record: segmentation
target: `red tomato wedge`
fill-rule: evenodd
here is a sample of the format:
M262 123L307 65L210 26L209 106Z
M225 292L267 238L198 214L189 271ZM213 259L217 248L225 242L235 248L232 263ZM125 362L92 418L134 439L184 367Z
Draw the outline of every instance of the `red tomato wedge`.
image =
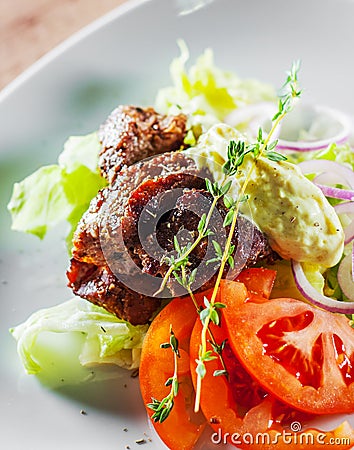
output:
M229 376L228 380L225 376L214 376L214 372L223 368L219 358L206 362L207 372L202 381L201 402L201 408L205 416L215 431L211 438L215 444L230 443L242 449L265 450L279 449L300 450L307 449L318 450L323 449L324 445L336 442L336 448L342 450L352 448L354 440L354 430L345 422L334 430L324 432L311 428L306 428L297 433L291 431L292 424L303 424L309 419L309 415L303 413L279 401L265 390L243 367L235 355L231 347L229 334L224 317L225 312L233 306L223 294L225 288L232 290L232 296L242 302L251 297L244 284L239 283L222 281L221 288L217 300L226 304L226 308L222 310L221 319L221 326L211 325L211 330L217 344L221 344L226 339L226 343L222 354ZM198 357L202 324L198 318L193 329L190 344L191 371L194 387L198 379L195 370L195 361ZM257 301L262 301L260 295Z
M267 300L261 297L256 298L240 293L242 287L234 282L223 282L221 288L221 301L227 305L223 314L229 334L230 344L234 352L250 374L267 390L284 402L296 408L309 413L324 414L354 412L354 329L350 327L348 319L343 315L337 315L314 307L298 300L287 298Z
M236 281L243 283L246 287L248 291L248 296L253 295L260 295L269 300L271 293L276 277L276 271L264 268L250 268L244 270L240 273L236 279Z
M146 335L142 352L139 375L141 393L145 405L151 403L153 397L161 401L170 391L170 386L165 386L165 381L174 374L174 356L171 348L161 348L160 345L170 341L170 325L179 343L180 358L178 358L178 374L179 388L178 393L174 400L174 405L167 419L161 423L157 422L152 422L160 437L170 449L183 450L188 450L193 448L205 426L205 420L201 414L197 415L193 412L194 402L194 391L190 375L189 354L189 343L191 334L197 315L196 309L189 297L182 299L176 298L161 311L153 321ZM148 407L147 412L151 418L153 411Z

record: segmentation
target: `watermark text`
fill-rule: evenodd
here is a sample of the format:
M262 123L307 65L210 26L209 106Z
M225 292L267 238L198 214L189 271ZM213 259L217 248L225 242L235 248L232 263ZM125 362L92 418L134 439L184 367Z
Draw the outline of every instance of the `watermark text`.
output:
M318 445L333 445L331 446L342 445L348 446L352 443L349 437L334 437L329 435L329 433L321 432L313 433L309 431L305 431L301 432L302 427L299 422L293 422L288 431L284 430L281 432L274 431L270 432L260 432L255 434L247 432L245 433L223 433L220 428L210 436L213 444L225 444L230 443L234 445L241 445L245 446L250 445L272 445L276 444L291 445L305 446Z

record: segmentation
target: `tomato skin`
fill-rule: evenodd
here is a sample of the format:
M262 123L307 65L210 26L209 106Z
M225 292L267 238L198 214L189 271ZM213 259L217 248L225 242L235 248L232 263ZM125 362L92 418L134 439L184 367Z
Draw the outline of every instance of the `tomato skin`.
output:
M349 362L347 385L343 378L336 361L336 350L333 345L333 336L336 334L343 339L344 345L352 353L347 359L353 362L354 344L354 331L345 317L326 312L298 300L290 299L277 299L267 300L259 298L254 302L251 297L245 300L235 294L234 282L223 282L221 289L221 300L229 306L223 311L229 333L232 349L251 375L257 379L264 388L289 405L309 413L320 414L347 413L354 412L354 380L349 383L350 377L353 373ZM318 356L321 377L314 384L301 382L286 368L291 357L281 359L282 352L290 349L293 367L300 371L311 373L311 367L313 355L311 351L319 342L321 347L320 355L323 361ZM289 331L280 331L277 346L269 356L267 353L272 341L269 336L262 336L262 331L266 325L272 330L276 330L276 324L282 320L290 323ZM297 323L307 312L313 318L300 329L296 329Z
M169 393L169 387L164 386L164 381L172 375L174 369L172 349L160 349L160 344L169 341L171 324L178 341L181 354L178 366L178 377L180 384L180 390L175 400L175 405L169 416L162 424L153 422L155 429L167 446L172 450L188 450L193 448L204 428L205 422L191 412L194 405L194 397L193 384L196 385L195 360L198 356L202 326L194 305L189 298L173 300L154 320L147 334L143 347L139 378L144 404L151 403L151 397L161 399ZM301 432L313 436L313 443L308 444L306 438L302 444L297 435L289 433L289 429L285 429L277 419L280 402L272 395L254 396L251 407L244 414L240 414L240 407L244 408L247 398L239 403L225 376L213 377L213 371L222 369L221 362L217 359L206 362L207 372L202 382L201 401L201 408L207 420L217 433L221 432L223 436L228 436L229 443L234 444L232 436L243 436L247 433L253 437L265 432L269 438L269 443L247 443L235 444L238 448L256 450L320 450L333 439L341 440L342 444L334 445L339 450L351 449L354 441L354 430L345 422L334 430L324 432L314 429L305 429ZM226 311L230 311L244 303L255 303L261 305L267 301L263 288L252 288L253 293L249 292L243 283L222 281L217 300L226 304L226 308L221 310L221 327L211 326L216 342L220 344L225 339L231 340L224 315ZM298 416L299 412L286 404L280 406L280 413ZM210 291L197 296L197 301L202 302L204 295L210 298ZM258 391L256 379L253 387ZM147 408L150 417L154 412ZM286 430L286 442L282 434ZM349 445L342 439L350 439ZM263 387L259 386L261 395ZM244 391L238 388L237 393ZM244 368L239 366L248 375Z
M222 437L222 442L226 441L242 449L261 450L285 449L294 450L320 450L333 439L350 439L349 443L343 440L335 447L340 450L350 449L354 440L354 430L345 422L334 430L324 432L312 428L304 429L301 433L306 434L304 439L297 434L292 433L277 422L274 414L275 408L280 402L271 395L260 398L258 404L252 406L247 410L245 415L240 415L240 402L236 400L229 382L225 376L213 376L214 371L223 369L219 358L206 362L207 372L202 381L201 402L201 408L206 418L215 432L216 439ZM197 383L197 376L195 370L195 361L198 357L202 327L201 321L197 319L193 329L190 344L191 373L194 387ZM221 326L210 325L215 341L219 344L230 337L223 315L230 305L220 291L217 300L226 303L226 308L221 311ZM241 301L246 301L250 296L244 285L240 283L231 282L233 295ZM289 406L282 404L282 411L286 412L290 418L294 413L294 418L302 417L300 413ZM269 441L255 440L262 432ZM230 282L222 281L221 285L222 289L224 284ZM306 435L310 436L312 441L307 440ZM242 439L248 435L247 442ZM241 373L240 380L244 379ZM210 344L207 350L211 350ZM229 367L226 359L225 364Z
M146 335L142 351L139 377L141 394L145 405L151 402L151 397L161 400L170 392L170 386L165 386L165 381L173 375L174 369L173 353L171 348L160 348L161 343L170 342L170 324L179 343L179 348L181 356L178 360L178 371L179 391L174 400L174 406L167 419L161 423L152 422L155 429L166 445L172 450L189 450L193 448L205 426L205 419L199 415L193 414L194 398L194 392L190 374L189 353L189 340L197 315L196 309L189 297L181 299L177 297L165 307L153 321ZM154 412L146 406L147 412L150 418ZM184 431L176 434L176 430Z
M240 273L236 279L237 282L243 283L246 287L248 291L248 295L259 295L269 300L276 276L276 272L270 269L264 268L250 268L244 270Z

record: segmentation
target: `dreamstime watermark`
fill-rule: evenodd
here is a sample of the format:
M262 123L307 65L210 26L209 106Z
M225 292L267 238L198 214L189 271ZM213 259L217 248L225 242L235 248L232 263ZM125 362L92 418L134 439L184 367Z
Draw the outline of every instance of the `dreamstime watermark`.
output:
M280 432L274 430L271 432L260 432L255 434L250 432L240 433L223 433L220 428L211 435L211 441L213 444L220 445L232 444L236 446L238 445L244 447L248 445L275 445L279 444L284 446L289 445L302 447L304 446L333 445L331 446L342 445L349 446L352 440L348 437L333 437L324 432L316 432L316 434L306 430L302 432L302 426L300 422L295 421L291 423L289 430L284 430Z

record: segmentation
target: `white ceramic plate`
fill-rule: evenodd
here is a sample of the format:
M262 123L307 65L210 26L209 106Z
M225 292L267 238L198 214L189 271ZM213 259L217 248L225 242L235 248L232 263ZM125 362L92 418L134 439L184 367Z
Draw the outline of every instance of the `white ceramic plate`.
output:
M0 266L1 313L0 436L1 447L13 450L90 450L100 448L107 450L142 447L134 441L152 435L152 442L146 440L146 448L160 449L165 448L150 430L139 395L137 380L123 373L118 380L101 383L92 383L78 387L55 390L46 389L33 377L24 374L16 353L15 343L7 331L9 327L22 321L38 308L53 305L69 298L71 294L66 287L65 273L67 256L63 242L55 231L43 244L30 236L23 236L10 231L10 219L5 209L13 182L21 179L42 164L54 162L67 136L86 133L95 130L117 103L150 104L158 88L169 83L168 64L177 53L176 39L184 37L194 57L208 46L214 48L217 62L222 67L236 70L242 76L250 76L279 85L285 71L295 59L302 59L301 77L306 99L354 113L354 61L352 57L354 38L354 2L350 0L298 0L294 3L281 0L222 0L206 1L202 9L202 0L191 1L196 11L188 13L188 0L152 0L130 2L90 26L53 51L21 76L0 94L0 199L1 203ZM209 443L202 448L212 448Z

